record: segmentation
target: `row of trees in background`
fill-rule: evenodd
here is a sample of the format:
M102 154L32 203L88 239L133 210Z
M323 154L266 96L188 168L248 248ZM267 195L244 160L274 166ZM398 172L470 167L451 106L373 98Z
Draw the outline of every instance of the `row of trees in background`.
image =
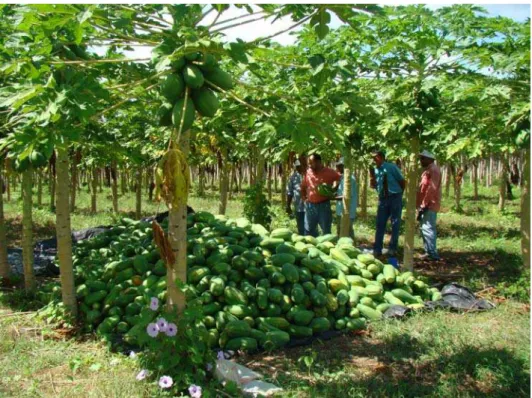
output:
M70 176L71 180L70 203L71 213L76 209L76 199L83 188L91 197L90 212L95 213L99 210L97 194L102 193L104 187L111 188L113 211L119 212L119 198L129 192L143 191L149 201L155 201L154 191L155 187L155 164L147 164L142 166L132 165L118 166L113 160L104 166L90 165L82 166L80 160L83 153L79 150L70 155ZM457 163L439 162L443 173L443 196L450 197L452 191L455 201L455 210L460 211L461 187L468 182L473 188L472 200L479 200L479 187L491 187L497 184L501 188L499 197L500 211L504 210L505 201L514 199L512 187L521 187L525 185L524 172L525 163L524 151L520 151L509 158L508 164L494 156L484 159L471 160L463 158ZM226 200L236 193L241 193L257 180L257 169L250 166L250 162L228 162L229 171L224 174L224 164L219 160L212 165L191 167L191 180L196 182L194 186L195 194L200 197L204 197L207 190L218 192L224 190L228 192ZM54 163L41 170L32 171L32 178L35 195L34 203L38 206L43 206L43 195L49 194L48 204L51 210L55 212L55 184ZM271 201L274 194L285 192L287 179L294 169L293 164L288 162L271 164L265 161L263 174L266 180L267 197ZM22 199L22 175L10 169L10 164L6 161L4 169L4 179L5 201L9 203L12 199L11 191L18 190ZM368 168L372 165L364 159L364 166L353 170L356 180L363 184L367 178ZM140 218L143 201L139 200L135 217ZM363 195L359 195L359 206L368 199ZM219 214L225 214L225 203ZM397 162L401 167L401 159L390 159ZM285 199L281 197L283 205ZM224 179L226 173L228 178Z
M179 145L192 168L199 195L214 182L220 192L220 213L225 212L228 195L244 184L264 184L269 193L279 185L283 192L295 155L319 152L330 161L344 155L347 170L359 174L362 214L367 213L367 170L371 166L370 151L377 147L385 149L390 159L399 159L408 182L406 197L405 266L412 269L415 231L415 193L420 170L415 157L422 147L433 151L449 176L447 186L453 185L457 211L460 207L460 184L467 167L474 181L492 184L497 170L500 187L500 210L504 209L508 179L516 156L522 183L522 229L524 262L528 265L529 226L530 44L530 22L520 23L504 18L488 18L475 6L458 5L431 11L422 6L388 7L353 5L261 5L254 8L247 6L244 16L224 19L225 5L5 5L0 7L0 28L7 33L0 38L1 71L0 108L2 142L0 152L9 162L7 189L14 182L12 172L22 173L26 287L33 288L30 268L32 185L36 175L39 199L42 178L49 181L51 206L56 205L58 244L64 303L75 313L70 234L70 212L76 208L76 189L86 183L93 194L92 210L97 211L96 193L100 184L111 183L114 211L119 211L118 192L134 184L137 194L137 215L141 215L141 192L153 183L153 167L174 137L181 137ZM214 117L196 118L191 130L181 131L183 124L175 122L172 128L160 124L163 99L158 88L180 58L198 52L216 57L221 68L231 74L235 88L228 90L216 89L220 108ZM223 32L233 26L288 15L301 27L296 45L281 46L272 41L275 35L251 41L223 42ZM169 287L186 273L186 227L182 221L187 205L170 210L169 238L178 262L169 266ZM139 45L154 47L152 59L125 58L124 51ZM0 276L6 276L7 262L1 248L6 247L3 215L0 211ZM346 24L332 31L328 25L333 12ZM183 298L176 289L169 291L170 302L183 306ZM105 46L106 56L95 55L92 46ZM217 16L211 24L201 24L208 14ZM350 217L345 205L344 221Z

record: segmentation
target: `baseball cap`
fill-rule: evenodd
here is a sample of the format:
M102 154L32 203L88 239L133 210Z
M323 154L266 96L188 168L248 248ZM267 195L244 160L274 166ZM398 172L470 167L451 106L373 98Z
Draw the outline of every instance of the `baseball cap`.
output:
M433 154L426 150L424 150L418 155L426 158L433 159L434 161L435 157Z

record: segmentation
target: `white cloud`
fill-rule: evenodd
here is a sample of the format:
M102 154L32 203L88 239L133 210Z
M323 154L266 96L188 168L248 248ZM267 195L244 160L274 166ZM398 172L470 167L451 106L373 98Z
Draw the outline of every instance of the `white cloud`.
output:
M262 37L266 37L286 29L296 23L288 16L277 19L272 23L273 18L263 19L239 26L232 27L222 32L225 36L225 41L234 41L239 38L245 41L251 41ZM530 16L530 4L507 4L503 5L489 4L477 4L487 10L490 16L505 16L519 21L523 21ZM293 33L302 29L301 25L294 29L279 35L272 39L282 45L291 45L295 43L297 38ZM149 58L151 55L151 47L147 46L138 46L132 51L126 51L125 53L128 57L135 58ZM248 14L245 8L240 9L232 5L229 9L223 13L218 22ZM243 19L218 25L214 28L216 29L229 26L236 23L257 18L259 16L253 15ZM216 16L216 12L212 12L202 21L201 25L208 26L212 23ZM343 25L336 15L332 13L330 27L333 29ZM434 9L452 4L426 4L427 8ZM92 49L100 55L105 54L106 48L102 47L96 47ZM396 5L407 4L406 2L393 2L386 5ZM257 6L251 4L251 8L255 11L260 10Z
M239 38L245 41L251 41L262 37L266 37L286 29L295 24L289 16L277 19L272 23L274 17L260 20L239 26L234 27L222 32L225 36L225 41L234 41ZM228 20L240 16L248 14L246 10L232 6L225 12L224 12L218 20L218 22ZM289 45L295 43L295 37L287 32L272 39L282 45ZM233 22L228 22L212 28L217 29L231 25L235 23L256 19L261 16L252 15L247 18ZM208 26L213 22L216 17L216 12L211 12L200 25ZM256 11L260 10L259 7L252 5L252 9ZM299 26L295 31L302 29Z

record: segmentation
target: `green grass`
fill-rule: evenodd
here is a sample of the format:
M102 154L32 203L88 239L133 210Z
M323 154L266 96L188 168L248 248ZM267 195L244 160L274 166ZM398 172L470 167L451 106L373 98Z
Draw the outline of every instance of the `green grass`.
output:
M274 353L242 357L239 361L261 372L268 380L284 388L283 397L364 397L368 396L413 397L423 396L468 397L519 397L530 396L530 320L528 303L530 296L529 271L524 269L520 253L519 216L519 190L514 190L515 200L509 201L503 215L497 211L497 188L480 187L480 201L472 201L472 189L467 183L463 193L463 213L452 212L453 198L444 198L442 210L438 216L439 248L443 261L436 265L415 261L415 268L435 281L458 281L477 291L484 290L483 296L498 302L496 310L480 313L457 314L446 312L422 313L405 320L379 322L371 325L368 332L348 335L325 342L316 342L311 346L289 349ZM107 347L87 336L71 338L35 319L30 315L4 316L11 311L31 311L40 304L21 293L0 293L0 397L152 397L158 395L158 388L134 381L138 368L134 361L119 354L110 353ZM72 215L73 230L114 223L115 216L109 211L112 205L107 187L98 198L99 213L89 214L90 197L84 188L78 199L78 208ZM370 193L368 220L358 219L355 225L356 236L359 243L370 246L373 242L376 205L374 193ZM48 211L48 196L45 194L43 207L34 211L35 237L39 239L54 236L54 215ZM20 239L20 213L22 206L17 191L6 205L10 244L16 246ZM218 213L218 193L207 192L205 199L192 195L189 202L194 209ZM271 227L289 226L295 229L295 221L288 218L280 207L280 194L273 197L274 220ZM135 207L134 192L120 198L121 215L133 216ZM241 194L229 201L227 213L230 217L242 216ZM146 198L142 205L144 216L167 210L165 206L147 202ZM422 252L421 239L416 239L416 251ZM500 295L511 295L509 299L501 299Z
M519 304L507 303L492 311L478 314L454 314L446 312L424 313L415 315L407 320L382 321L371 325L367 334L348 335L325 342L317 341L310 347L295 348L279 355L257 355L247 360L250 367L266 375L270 381L287 389L286 397L333 397L337 396L350 397L384 396L391 397L412 397L427 396L448 397L463 396L520 397L529 396L530 380L529 333L530 329L528 314ZM303 359L315 357L310 367Z
M21 398L32 397L92 397L96 398L107 397L145 397L157 395L157 389L144 383L136 382L135 377L138 371L138 367L134 360L120 354L113 354L102 344L96 341L73 338L64 335L61 330L55 330L36 320L32 314L9 316L0 308L0 368L2 372L0 376L0 396Z

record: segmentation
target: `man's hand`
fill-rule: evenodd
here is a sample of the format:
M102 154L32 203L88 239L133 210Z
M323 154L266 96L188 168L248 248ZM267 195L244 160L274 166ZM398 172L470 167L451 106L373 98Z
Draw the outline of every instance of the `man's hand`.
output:
M377 182L376 183L376 178L372 177L370 180L370 186L372 189L376 188Z
M418 210L417 218L416 216L417 221L421 222L423 215L425 211L425 208L424 207L420 207Z

